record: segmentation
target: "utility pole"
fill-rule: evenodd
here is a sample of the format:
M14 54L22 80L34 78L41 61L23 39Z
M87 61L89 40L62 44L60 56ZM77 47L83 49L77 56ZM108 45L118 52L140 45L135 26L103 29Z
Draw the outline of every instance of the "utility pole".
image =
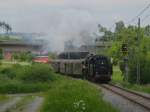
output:
M138 26L137 39L137 47L138 45L137 53L137 57L138 55L137 60L137 79L136 80L137 84L140 84L140 70L141 72L140 67L140 56L139 58L140 52L140 35L141 37L140 32L140 23L141 25L140 21L140 17L138 20Z

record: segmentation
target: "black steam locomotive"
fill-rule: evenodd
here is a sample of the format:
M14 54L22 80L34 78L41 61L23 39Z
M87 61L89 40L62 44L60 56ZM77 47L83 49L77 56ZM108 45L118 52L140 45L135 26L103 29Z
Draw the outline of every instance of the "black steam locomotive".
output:
M77 59L74 54L73 57L69 54L73 54L72 53L68 54L69 53L64 53L59 56L60 59L59 59L52 61L52 65L56 72L68 75L75 77L81 77L88 80L101 82L101 81L105 82L109 82L111 80L112 70L112 65L110 59L108 57L101 55L89 55L88 53L82 52L83 53L78 53L75 55L81 57L79 55L79 54L82 55L81 58L79 58ZM83 55L84 53L84 57Z

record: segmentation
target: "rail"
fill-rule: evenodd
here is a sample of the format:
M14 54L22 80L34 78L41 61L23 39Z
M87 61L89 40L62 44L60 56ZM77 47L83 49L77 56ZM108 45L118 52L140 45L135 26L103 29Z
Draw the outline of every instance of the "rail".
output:
M114 93L119 95L120 96L125 98L126 99L130 100L130 101L135 103L141 106L142 107L143 107L149 111L150 111L150 97L137 93L133 91L128 90L124 88L111 84L103 84L99 86L101 86L101 87L106 89Z

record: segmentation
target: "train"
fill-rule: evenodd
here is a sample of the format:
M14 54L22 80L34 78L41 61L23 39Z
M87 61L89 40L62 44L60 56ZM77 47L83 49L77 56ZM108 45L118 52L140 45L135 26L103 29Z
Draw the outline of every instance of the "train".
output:
M86 52L79 52L77 53L64 53L60 54L58 59L52 61L51 63L53 68L54 68L55 72L71 76L85 79L96 82L104 82L109 83L107 82L111 81L111 77L113 72L112 67L111 61L109 57L102 55L98 55L90 54ZM77 55L78 57L78 58L76 57Z

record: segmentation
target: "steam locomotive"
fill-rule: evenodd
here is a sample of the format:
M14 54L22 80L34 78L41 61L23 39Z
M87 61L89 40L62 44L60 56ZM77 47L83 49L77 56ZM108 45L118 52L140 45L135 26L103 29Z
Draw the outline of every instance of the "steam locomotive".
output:
M75 77L83 78L91 81L102 82L109 82L111 80L112 70L112 65L110 59L106 56L100 55L96 55L90 54L86 52L77 52L75 53L63 53L59 55L59 59L55 60L52 61L52 65L54 69L57 73L61 73L67 75Z

